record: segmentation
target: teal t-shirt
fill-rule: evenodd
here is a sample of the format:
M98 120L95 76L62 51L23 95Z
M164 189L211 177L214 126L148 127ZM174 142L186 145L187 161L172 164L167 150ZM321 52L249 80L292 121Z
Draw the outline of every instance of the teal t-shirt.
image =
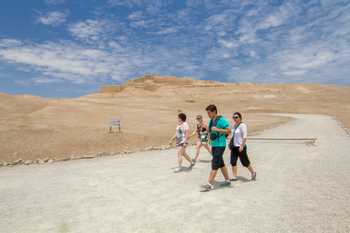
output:
M218 133L219 135L215 140L211 141L211 146L214 147L226 147L226 135L222 133ZM229 123L227 119L222 116L218 121L216 125L216 127L221 129L225 129L229 128ZM210 120L208 126L209 127L211 123L212 120Z

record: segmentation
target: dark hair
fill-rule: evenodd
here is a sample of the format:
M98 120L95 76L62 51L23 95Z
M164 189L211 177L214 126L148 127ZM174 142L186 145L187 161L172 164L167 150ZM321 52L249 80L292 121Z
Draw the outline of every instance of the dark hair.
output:
M217 107L214 105L209 105L208 107L207 105L206 111L215 112L217 113Z
M240 112L236 112L232 115L238 115L240 119L241 121L242 119L242 114Z
M178 117L184 122L185 122L187 118L186 115L187 114L181 113L177 115L179 116Z

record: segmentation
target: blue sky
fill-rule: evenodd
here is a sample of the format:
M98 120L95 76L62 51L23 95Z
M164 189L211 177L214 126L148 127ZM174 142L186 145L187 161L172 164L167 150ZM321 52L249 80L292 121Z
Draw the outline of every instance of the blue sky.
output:
M118 83L148 73L182 76L231 82L281 83L301 82L310 83L333 83L343 85L350 85L350 0L296 0L290 1L272 0L268 1L242 0L189 0L185 1L157 0L39 0L24 1L16 0L3 0L0 9L0 92L15 93L25 93L50 97L71 97L83 95L96 90L103 84Z

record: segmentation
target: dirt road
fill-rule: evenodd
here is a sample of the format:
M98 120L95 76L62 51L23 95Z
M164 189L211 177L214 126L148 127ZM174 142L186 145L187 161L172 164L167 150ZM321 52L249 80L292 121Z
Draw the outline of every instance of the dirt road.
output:
M318 115L293 115L296 119L284 125L263 132L258 136L271 137L318 137L317 146L308 146L301 142L272 142L250 141L248 146L251 158L258 171L257 181L253 182L248 181L249 175L244 169L238 168L241 178L229 188L223 188L204 193L199 192L199 186L206 181L210 166L208 154L203 153L202 162L197 164L192 171L174 173L172 169L176 165L175 150L137 153L120 158L114 157L107 157L90 160L80 160L44 165L5 167L0 169L0 231L4 233L55 232L59 233L78 232L108 233L115 232L143 232L147 233L158 232L265 232L350 232L350 138L332 117ZM189 149L193 156L193 148Z

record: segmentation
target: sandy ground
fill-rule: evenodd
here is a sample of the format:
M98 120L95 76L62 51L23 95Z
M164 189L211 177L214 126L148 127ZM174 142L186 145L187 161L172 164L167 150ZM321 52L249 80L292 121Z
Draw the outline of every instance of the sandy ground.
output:
M109 153L118 153L126 151L137 151L148 147L165 145L174 132L176 125L177 111L181 110L187 114L191 127L194 127L196 114L207 115L204 110L207 105L213 103L218 106L220 113L230 118L235 110L243 113L244 119L250 126L250 132L257 132L263 129L275 126L288 120L287 118L278 116L268 116L264 113L281 112L319 114L329 115L337 118L345 127L350 128L350 86L341 86L306 84L242 84L226 83L170 77L146 76L146 77L130 81L119 87L105 86L100 92L72 99L47 99L25 95L12 96L0 93L0 165L3 161L28 160L54 158L61 159L104 152ZM112 135L107 133L107 128L113 118L120 118L122 122L122 133Z
M0 168L0 228L2 233L26 233L55 232L59 233L78 232L108 233L139 232L237 232L282 232L316 232L350 232L350 138L332 117L320 115L293 115L297 119L278 127L264 131L259 135L266 137L318 137L317 146L311 146L298 142L273 142L249 141L249 154L258 171L258 179L254 182L248 182L249 174L240 167L240 181L234 182L231 188L221 188L205 193L199 192L199 185L205 182L209 171L208 154L203 153L202 158L203 162L197 164L191 172L173 173L172 168L176 165L175 150L139 153L120 158L114 157L107 157L90 160L78 160L51 164L44 166L35 165ZM222 181L222 177L218 177L218 182ZM192 156L194 150L190 148Z

